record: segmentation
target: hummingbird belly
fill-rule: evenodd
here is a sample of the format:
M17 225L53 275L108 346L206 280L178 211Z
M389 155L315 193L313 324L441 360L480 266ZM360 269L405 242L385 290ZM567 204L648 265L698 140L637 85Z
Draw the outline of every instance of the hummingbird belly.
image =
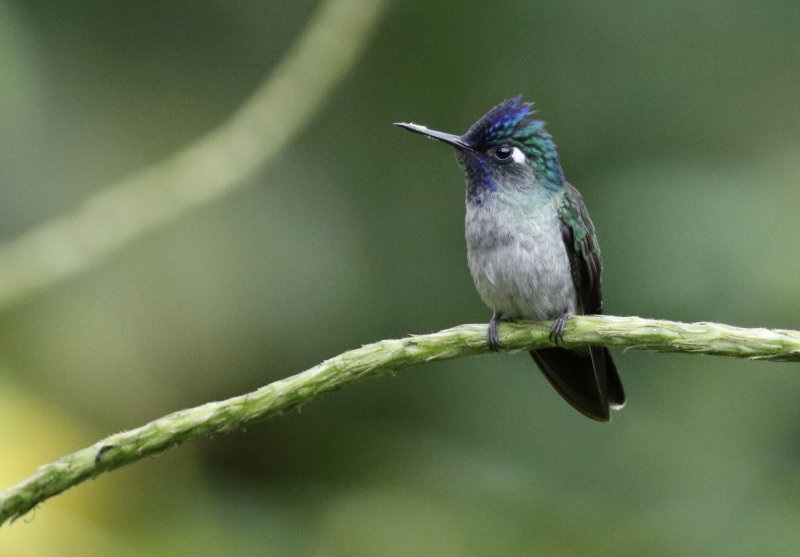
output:
M502 218L503 211L498 213L485 206L468 208L466 222L466 235L469 267L477 290L485 304L508 319L547 320L554 319L565 312L576 314L576 294L569 261L558 221L554 211L549 215L525 215L529 218L520 221L512 218Z

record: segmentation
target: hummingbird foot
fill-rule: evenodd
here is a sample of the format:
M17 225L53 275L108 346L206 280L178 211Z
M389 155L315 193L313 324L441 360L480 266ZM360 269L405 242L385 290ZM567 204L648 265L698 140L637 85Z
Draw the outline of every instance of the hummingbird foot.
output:
M563 343L563 335L566 323L572 316L566 311L556 318L551 328L549 336L550 341L554 343L557 347L561 343Z
M496 351L500 349L501 343L499 337L498 326L501 320L502 314L499 312L495 312L492 317L489 323L487 333L487 343L490 350Z

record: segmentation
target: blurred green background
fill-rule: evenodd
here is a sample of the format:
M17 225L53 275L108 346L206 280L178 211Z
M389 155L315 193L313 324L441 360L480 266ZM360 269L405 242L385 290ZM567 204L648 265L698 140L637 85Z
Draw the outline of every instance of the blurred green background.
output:
M587 2L404 2L390 3L363 57L296 140L246 187L139 240L89 272L0 312L0 489L33 473L35 466L171 411L245 392L367 342L489 319L467 271L463 233L463 177L449 149L395 129L390 123L409 120L459 134L496 102L519 93L534 101L558 144L567 178L582 191L597 227L605 261L604 296L607 313L800 329L800 194L800 12L795 1ZM0 553L7 555L251 555L796 555L800 550L800 376L796 365L616 351L630 404L607 425L590 422L561 400L525 355L499 355L434 364L356 385L246 431L193 443L81 485L0 531ZM158 2L0 1L0 233L5 241L70 210L109 181L170 155L225 120L282 57L314 11L315 2Z

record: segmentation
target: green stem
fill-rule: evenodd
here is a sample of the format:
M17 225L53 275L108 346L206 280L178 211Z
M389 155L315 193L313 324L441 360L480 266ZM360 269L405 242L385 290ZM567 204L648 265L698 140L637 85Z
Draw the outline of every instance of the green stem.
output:
M194 207L211 202L251 182L245 179L268 163L285 147L324 104L334 86L344 77L363 51L383 9L386 0L323 0L303 31L281 62L248 99L228 120L179 152L166 159L107 185L91 196L72 212L42 224L0 247L0 307L18 303L26 297L85 271L139 237L173 221Z
M172 413L138 428L110 436L90 446L43 466L32 476L0 493L0 524L23 515L44 500L88 479L196 438L235 430L311 401L323 394L353 382L427 362L488 353L485 325L468 324L430 334L377 342L338 355L304 372L270 384L248 394ZM712 323L685 323L629 317L603 316L575 316L567 323L563 344L569 347L587 344L596 344L666 352L686 352L778 361L800 361L800 332L787 330L747 329ZM550 346L550 322L536 323L502 323L500 329L503 351L513 352Z

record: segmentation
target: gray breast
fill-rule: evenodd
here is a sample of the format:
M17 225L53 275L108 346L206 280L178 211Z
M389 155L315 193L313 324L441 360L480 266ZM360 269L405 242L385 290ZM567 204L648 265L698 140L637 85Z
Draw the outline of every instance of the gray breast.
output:
M576 313L576 297L568 258L561 234L556 207L561 197L552 195L546 198L520 200L504 195L492 195L481 204L467 202L465 227L469 267L476 287L482 299L493 311L500 312L508 319L553 320L565 311Z

